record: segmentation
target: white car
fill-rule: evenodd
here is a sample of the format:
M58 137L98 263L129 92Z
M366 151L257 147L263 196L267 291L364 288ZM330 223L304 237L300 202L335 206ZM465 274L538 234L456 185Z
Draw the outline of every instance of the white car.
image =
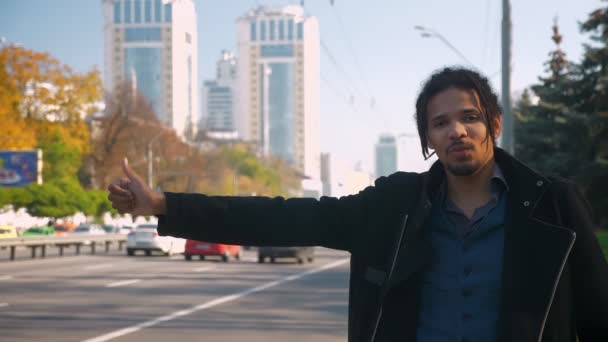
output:
M185 249L186 240L184 239L167 236L159 236L157 230L157 224L141 224L136 227L135 230L128 234L127 245L127 255L132 256L139 250L143 250L147 256L151 255L153 251L159 251L168 256L175 254L179 254L184 253Z

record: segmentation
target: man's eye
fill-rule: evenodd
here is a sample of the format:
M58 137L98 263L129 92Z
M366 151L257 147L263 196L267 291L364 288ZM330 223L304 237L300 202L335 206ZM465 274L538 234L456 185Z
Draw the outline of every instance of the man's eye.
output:
M446 122L445 120L440 120L442 121L435 121L433 126L436 127L440 127L445 126Z
M474 122L479 120L479 116L477 115L468 115L465 117L465 121L470 122Z

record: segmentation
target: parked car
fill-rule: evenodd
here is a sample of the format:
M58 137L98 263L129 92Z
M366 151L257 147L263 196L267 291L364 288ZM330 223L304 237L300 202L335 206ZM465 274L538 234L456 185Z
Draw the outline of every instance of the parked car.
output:
M220 257L225 262L229 261L229 257L233 257L237 260L241 260L242 252L241 246L206 242L193 240L187 240L184 255L185 260L191 260L193 256L198 256L202 260L209 256Z
M28 229L24 232L23 231L22 236L42 236L55 235L55 230L50 226L35 226L37 227L32 227Z
M94 235L102 235L106 234L105 230L102 229L100 225L96 224L81 224L73 230L72 230L70 234L79 235L83 234Z
M121 234L125 235L129 234L132 230L126 227L127 226L107 225L103 225L102 228L109 234Z
M53 228L55 232L56 235L66 235L70 233L70 231L66 226L58 225L54 225Z
M0 239L5 238L17 238L18 236L17 231L15 227L11 225L0 225Z
M70 222L55 222L53 225L53 229L55 229L55 235L64 235L68 234L72 232L76 226L74 223Z
M70 232L70 235L93 236L98 235L105 235L106 233L101 227L100 225L96 224L82 224L80 225ZM86 240L82 243L85 245L91 245L92 241L88 240Z
M258 247L258 263L264 263L266 258L269 258L271 263L275 262L277 258L296 258L299 263L304 263L305 261L312 262L314 261L314 247L282 247L264 246L262 247Z
M53 225L53 229L55 230L55 234L58 235L66 235L70 233L76 227L72 224L64 223L59 223L61 224L57 224Z
M175 254L179 254L184 253L185 249L186 241L185 239L168 236L159 236L157 230L157 224L141 224L136 227L134 231L130 232L127 239L127 255L132 256L139 250L143 250L147 256L151 255L153 251L159 251L168 256Z

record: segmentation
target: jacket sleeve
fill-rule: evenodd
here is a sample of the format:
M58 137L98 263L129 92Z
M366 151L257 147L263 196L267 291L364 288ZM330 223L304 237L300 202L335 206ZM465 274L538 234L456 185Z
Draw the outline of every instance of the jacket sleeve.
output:
M564 218L569 226L576 231L576 239L572 251L570 261L573 273L574 304L578 337L580 342L595 341L608 341L608 265L600 247L599 243L594 231L590 206L579 188L571 183L567 183L565 196L566 202L562 209L566 214Z
M174 193L165 193L167 212L159 217L158 234L203 241L254 246L323 246L336 249L351 250L352 242L356 235L365 227L368 197L374 192L374 187L369 187L357 194L339 198L323 197L319 200L308 198L299 198L285 199L281 197L242 197L208 196L200 194Z

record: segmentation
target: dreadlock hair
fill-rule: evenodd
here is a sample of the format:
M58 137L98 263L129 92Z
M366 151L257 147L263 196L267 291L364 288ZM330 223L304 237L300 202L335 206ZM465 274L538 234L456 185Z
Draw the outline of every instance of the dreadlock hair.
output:
M492 89L487 78L479 73L475 71L461 67L446 67L433 73L430 77L424 84L416 102L416 110L415 117L420 140L421 144L423 157L427 159L433 155L429 153L427 137L428 127L428 123L427 119L428 115L427 108L430 101L437 94L449 88L455 88L467 91L473 91L478 95L480 102L483 120L487 128L487 134L486 139L491 137L496 146L496 134L495 119L502 114L502 110L497 95Z

